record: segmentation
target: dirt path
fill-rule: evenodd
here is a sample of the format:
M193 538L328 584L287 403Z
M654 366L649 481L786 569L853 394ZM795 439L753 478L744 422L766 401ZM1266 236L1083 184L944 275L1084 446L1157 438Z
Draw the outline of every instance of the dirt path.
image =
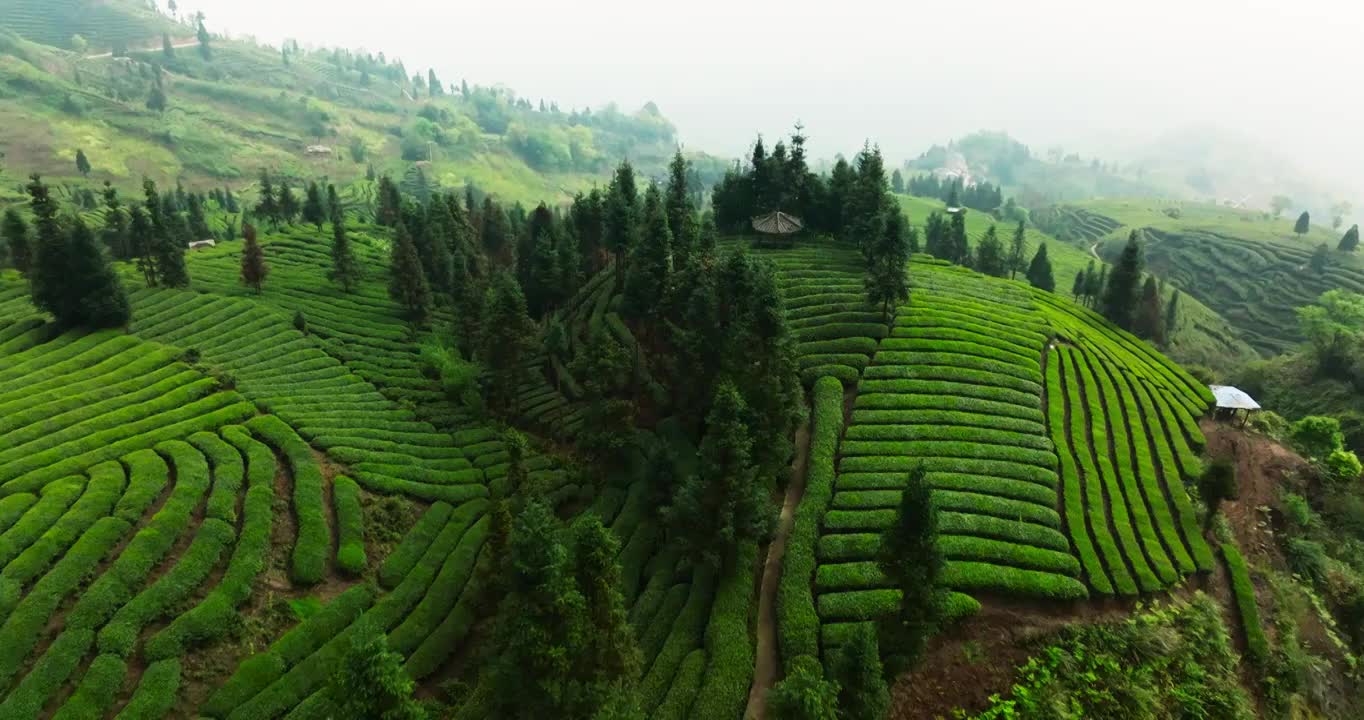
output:
M174 49L179 49L197 46L199 43L197 39L173 43L171 47ZM149 52L162 48L161 44L156 46L145 48L128 48L128 53L139 52ZM112 51L84 56L84 59L98 59L112 57Z
M1090 245L1089 250L1091 255L1097 260L1101 263L1104 262L1097 252L1097 247L1099 243L1095 242Z
M805 492L807 476L811 421L809 416L797 431L795 438L795 457L792 464L791 480L787 488L776 532L769 546L761 581L756 633L755 663L753 680L744 717L753 720L761 720L766 717L766 695L777 680L780 668L778 642L776 632L775 606L787 540L793 527L795 512Z

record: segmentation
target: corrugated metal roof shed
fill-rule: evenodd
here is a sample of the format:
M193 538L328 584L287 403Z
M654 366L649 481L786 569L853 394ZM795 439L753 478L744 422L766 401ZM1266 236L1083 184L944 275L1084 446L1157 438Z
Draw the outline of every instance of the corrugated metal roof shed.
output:
M1217 385L1208 386L1216 398L1216 407L1225 409L1248 410L1257 410L1262 407L1245 392L1233 386Z

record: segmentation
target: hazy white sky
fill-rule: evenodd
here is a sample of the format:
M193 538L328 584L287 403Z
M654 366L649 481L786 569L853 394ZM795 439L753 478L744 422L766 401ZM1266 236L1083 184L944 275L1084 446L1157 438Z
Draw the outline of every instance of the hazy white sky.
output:
M1189 124L1232 127L1337 180L1349 179L1364 161L1364 7L1350 0L976 0L972 2L873 2L869 0L684 0L676 2L589 0L570 2L409 0L357 3L316 0L183 0L182 6L204 10L210 30L252 35L272 43L287 37L308 44L362 47L402 58L410 70L434 67L443 80L506 85L524 97L554 99L563 107L617 103L628 110L652 99L677 125L684 144L718 154L736 156L759 130L770 137L803 120L816 155L855 150L869 136L893 158L913 156L928 146L977 129L1005 129L1037 149L1056 143L1088 153L1111 149L1116 138L1138 139Z

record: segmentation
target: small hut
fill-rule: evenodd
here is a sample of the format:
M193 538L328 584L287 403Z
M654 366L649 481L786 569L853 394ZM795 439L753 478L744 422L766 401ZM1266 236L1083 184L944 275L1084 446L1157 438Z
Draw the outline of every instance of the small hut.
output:
M1234 421L1239 415L1241 425L1245 425L1251 413L1260 410L1261 406L1249 395L1236 387L1223 385L1210 385L1209 387L1215 398L1216 418L1220 420Z
M789 245L794 235L803 230L803 223L801 219L778 210L752 218L751 224L754 231L762 237L762 244L778 244Z

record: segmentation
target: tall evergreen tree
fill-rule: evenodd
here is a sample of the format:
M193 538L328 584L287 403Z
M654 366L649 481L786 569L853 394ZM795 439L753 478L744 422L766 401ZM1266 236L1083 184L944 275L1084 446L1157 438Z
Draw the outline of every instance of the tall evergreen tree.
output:
M888 211L882 234L870 247L864 280L869 304L881 304L883 321L889 321L890 306L909 300L908 260L911 254L903 216L897 207Z
M582 681L590 685L597 682L610 683L618 679L633 679L639 673L642 661L621 591L621 568L617 559L621 547L615 535L595 514L585 513L572 525L574 568L577 584L585 599L587 619L590 629L585 638L585 652L578 663L583 675Z
M1359 227L1356 223L1348 229L1342 237L1338 246L1338 250L1345 252L1354 252L1359 245L1360 235Z
M697 221L694 204L689 193L687 175L690 165L683 157L679 148L669 165L669 180L666 193L667 219L672 238L673 265L679 268L686 266L696 245L699 241L699 225Z
M1087 288L1087 277L1085 269L1077 272L1071 291L1073 297L1077 302L1086 294Z
M618 167L608 190L606 201L604 244L616 261L617 281L623 281L627 256L636 243L639 233L639 216L638 199L634 171L629 161L623 161Z
M75 163L77 171L84 177L88 177L92 169L91 165L83 149L78 149L75 158Z
M1166 341L1166 332L1160 292L1154 276L1148 275L1141 290L1140 302L1133 321L1133 332L1140 337L1150 340L1158 346L1163 346Z
M664 300L669 294L673 263L671 247L672 239L665 207L657 185L651 184L646 192L643 213L643 231L639 241L630 251L624 289L625 299L623 309L628 316L637 321L651 321L660 317Z
M427 85L430 96L435 97L446 94L444 88L433 69L429 69Z
M1029 283L1034 287L1053 293L1056 285L1052 266L1048 257L1046 244L1042 242L1028 266L1026 276Z
M878 560L880 568L902 593L899 611L881 622L882 652L892 657L897 672L913 666L922 656L930 639L941 627L945 610L945 592L940 586L944 563L938 544L938 517L924 467L919 464L910 471L895 520L882 536Z
M1313 271L1319 274L1323 274L1329 262L1329 250L1326 244L1322 242L1315 250L1309 261L1309 265Z
M56 200L52 198L48 187L37 174L33 174L26 189L30 197L30 208L34 217L34 233L31 244L33 256L29 272L30 294L34 305L52 314L64 323L72 313L66 273L70 265L70 245L57 217L58 208Z
M671 504L663 510L665 521L687 555L699 558L718 567L727 563L740 541L764 539L775 521L773 508L763 483L758 481L753 460L753 439L745 419L749 416L749 409L738 389L731 380L724 379L717 385L700 450L699 474L683 480L674 493Z
M199 196L192 194L187 197L188 219L188 224L191 235L194 240L212 239L213 235L207 223L202 201Z
M835 651L830 670L830 677L838 686L839 720L880 720L885 717L891 702L890 693L885 681L875 630L868 624L856 629L848 640Z
M1010 279L1016 278L1016 274L1027 270L1029 265L1026 253L1027 251L1026 231L1024 223L1020 219L1012 236L1008 254L1007 263Z
M96 243L94 235L78 215L74 216L69 232L57 218L58 205L39 176L34 173L27 188L36 231L31 245L33 255L29 271L30 293L35 306L52 314L59 324L71 326L112 327L126 324L130 315L129 305L122 286L110 265L108 257Z
M143 277L148 288L157 285L157 277L154 257L151 250L156 240L156 234L152 223L142 207L133 206L130 211L129 234L129 245L131 255L136 258L136 264Z
M1181 292L1178 288L1174 288L1169 301L1166 305L1164 324L1167 338L1173 338L1177 331L1179 323L1179 303Z
M23 275L27 275L30 269L32 254L28 226L23 217L16 208L10 208L5 211L3 221L0 225L0 236L6 241L11 262L16 269Z
M369 621L361 619L355 631L350 634L349 646L327 684L324 693L327 716L341 718L371 718L375 720L427 720L428 715L419 702L413 698L415 683L402 667L403 656L388 649L387 637Z
M185 245L176 228L182 224L177 214L167 210L166 204L159 195L154 182L144 178L144 190L145 202L151 233L146 250L151 259L150 266L157 282L166 287L188 287L189 275L184 259Z
M424 325L429 317L431 306L431 297L430 288L417 249L405 224L400 219L395 230L395 237L391 247L389 295L401 304L409 321L418 325Z
M105 227L102 234L104 243L116 259L126 259L131 257L128 230L128 215L122 207L117 190L109 181L105 181L103 195L105 202Z
M505 270L495 273L486 292L482 313L483 326L480 341L480 359L491 374L491 381L488 387L490 406L503 411L515 411L516 390L524 371L525 356L530 350L534 326L529 316L526 298L514 275Z
M966 229L966 215L967 211L962 207L955 212L951 214L948 238L949 246L946 259L957 264L963 264L969 259L971 254Z
M346 232L344 214L339 203L333 202L331 206L331 219L333 234L331 253L332 266L329 273L329 278L341 286L344 291L350 293L359 281L360 271ZM330 190L334 191L334 186L329 186Z
M1310 229L1310 215L1308 211L1303 211L1295 222L1294 232L1300 236L1306 235Z
M837 720L841 717L838 711L838 685L823 678L823 670L818 660L808 654L794 659L784 679L771 688L767 697L767 714L774 720Z
M991 225L979 242L975 259L975 268L982 273L997 277L1003 277L1007 274L1009 258L1006 257L1004 248L998 236L995 226Z
M70 263L66 273L67 282L74 297L73 318L67 321L93 327L116 327L126 325L131 317L131 309L120 278L114 271L107 253L96 240L94 235L78 214L73 220L70 239Z
M198 47L201 57L206 61L211 61L212 55L210 41L211 37L206 28L201 17L197 23L196 37L199 43Z
M244 223L242 229L244 243L242 252L240 277L243 283L254 289L257 294L261 293L263 282L268 275L269 269L265 261L263 250L257 240L257 235L255 227L249 223Z
M387 174L379 178L377 194L378 206L376 217L378 224L394 228L401 218L401 194L397 186Z
M259 186L259 198L255 208L255 215L270 222L272 226L277 227L281 219L280 207L276 197L276 192L271 178L267 171L262 170Z
M281 221L287 224L292 224L298 216L300 211L300 206L296 195L294 194L287 181L281 182L278 194L278 211Z
M1142 265L1142 251L1136 231L1132 231L1116 266L1108 277L1103 298L1103 314L1121 328L1131 331L1133 322L1143 270Z
M485 197L479 214L482 222L480 234L485 252L491 260L504 268L513 268L516 262L514 238L507 215L501 206L494 202L491 197Z
M905 191L905 185L902 173L899 169L893 171L891 178L891 183L892 191L897 194L903 194Z
M327 217L321 190L315 180L307 185L302 212L304 222L315 225L319 233Z

